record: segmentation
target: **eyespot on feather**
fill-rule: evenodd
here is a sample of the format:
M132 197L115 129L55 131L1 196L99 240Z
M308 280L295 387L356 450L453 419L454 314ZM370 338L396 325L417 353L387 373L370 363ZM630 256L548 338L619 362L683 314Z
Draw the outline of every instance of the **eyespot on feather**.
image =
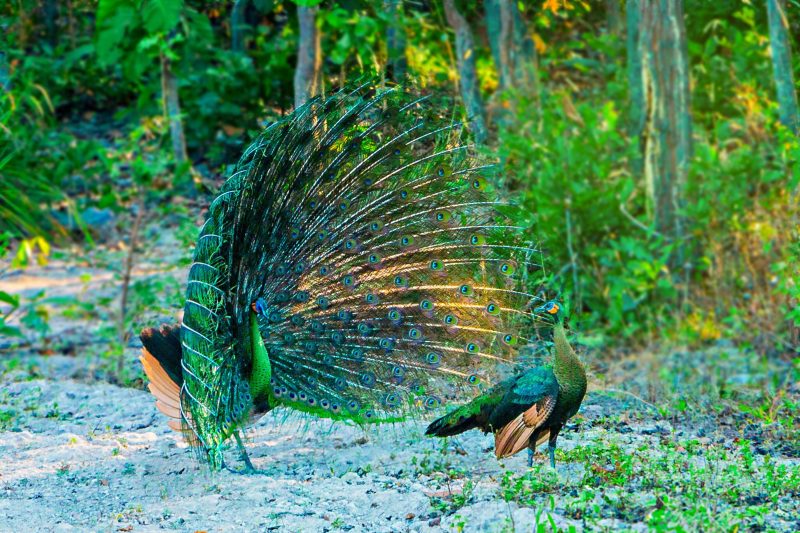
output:
M469 240L470 244L477 246L482 246L486 244L486 240L485 236L475 233L477 234L474 234L470 235Z
M507 260L501 262L498 267L499 272L506 276L512 276L516 271L516 263L511 260Z

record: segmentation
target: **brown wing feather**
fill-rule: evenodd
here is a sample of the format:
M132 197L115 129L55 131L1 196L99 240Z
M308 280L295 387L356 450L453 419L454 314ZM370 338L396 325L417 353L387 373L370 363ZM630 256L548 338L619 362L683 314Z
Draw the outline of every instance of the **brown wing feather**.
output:
M167 399L173 399L172 403L180 404L179 396L180 390L179 386L172 380L155 357L150 352L143 348L140 360L147 376L150 380L149 387L155 396L163 396ZM158 390L158 394L152 391L154 388Z
M509 457L521 451L529 445L529 441L534 432L544 423L553 412L556 401L556 397L548 396L533 405L497 432L495 436L495 453L498 458ZM537 444L546 438L543 434L537 438ZM549 436L549 431L544 434Z
M176 419L180 419L180 409L170 406L160 401L156 401L156 406L159 411L163 414L171 418Z
M190 431L186 430L181 420L180 399L180 388L169 376L156 358L145 349L143 349L140 361L150 382L148 388L156 399L156 406L158 410L170 418L167 425L172 429L183 434L190 444L196 445L196 440Z

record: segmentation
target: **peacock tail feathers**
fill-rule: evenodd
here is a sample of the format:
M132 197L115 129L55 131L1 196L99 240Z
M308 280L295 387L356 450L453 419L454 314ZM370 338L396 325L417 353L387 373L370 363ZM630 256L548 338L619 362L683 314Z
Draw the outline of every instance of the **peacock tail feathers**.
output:
M230 295L236 291L236 273L232 269L234 229L241 191L247 171L247 152L234 174L228 179L220 193L210 205L207 219L200 231L189 273L181 334L183 384L181 390L181 413L186 432L190 430L200 444L199 449L215 467L219 465L219 447L247 417L252 404L248 381L242 378L245 374L248 362L246 355L242 350L235 319L230 310Z
M218 461L219 445L249 418L254 401L248 379L253 366L253 335L261 336L271 367L269 405L281 404L314 415L363 423L401 420L474 398L509 374L519 350L535 336L536 319L532 309L543 300L533 293L542 280L541 254L533 242L525 216L493 187L492 168L463 140L460 127L436 115L434 107L397 89L378 91L371 84L311 100L284 119L271 125L251 144L212 205L200 235L190 271L182 335L184 385L181 392L184 421L214 465ZM250 327L253 312L257 327Z

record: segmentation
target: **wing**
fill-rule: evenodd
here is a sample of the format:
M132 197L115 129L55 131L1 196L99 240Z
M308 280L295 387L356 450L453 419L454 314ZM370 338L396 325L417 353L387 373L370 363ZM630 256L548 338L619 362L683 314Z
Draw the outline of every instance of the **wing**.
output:
M543 367L529 370L519 378L506 399L518 414L509 422L503 425L495 436L495 453L498 458L507 457L515 454L528 446L530 438L548 419L556 407L558 395L558 384L551 368Z

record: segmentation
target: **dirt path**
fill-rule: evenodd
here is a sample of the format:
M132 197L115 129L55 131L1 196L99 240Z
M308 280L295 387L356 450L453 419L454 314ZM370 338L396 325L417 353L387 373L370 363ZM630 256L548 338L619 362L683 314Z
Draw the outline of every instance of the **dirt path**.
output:
M372 432L368 438L357 428L317 421L284 420L281 415L267 417L248 434L253 462L265 475L244 476L223 472L212 475L201 468L176 434L166 429L147 393L108 385L38 380L8 384L4 389L4 409L21 413L19 419L10 420L12 430L0 433L0 454L7 459L0 464L0 522L9 530L83 529L149 531L160 529L227 531L258 530L317 531L328 530L391 531L439 529L428 496L444 488L427 476L417 479L410 475L411 460L437 454L442 442L419 438L419 426L414 424ZM491 456L481 450L492 443L475 435L460 441L469 454L469 460L455 456L472 469L479 468L481 477L501 474L501 469ZM518 520L530 513L530 509L516 510ZM522 458L508 462L521 469ZM231 453L228 461L236 463L235 454ZM505 507L492 512L509 512Z
M155 531L168 528L180 531L441 531L530 531L534 523L570 530L646 530L645 522L664 505L646 485L647 477L683 464L683 476L716 460L712 473L724 483L727 470L741 464L736 446L721 439L690 436L662 421L619 422L613 432L601 423L615 403L588 401L578 425L562 435L557 474L539 466L545 458L537 455L537 468L527 471L524 454L500 463L491 454L492 439L474 433L449 443L420 437L421 424L409 423L365 433L356 427L270 414L248 432L250 454L263 475L246 476L222 472L211 475L195 461L194 455L165 424L146 392L99 383L89 384L68 380L19 380L22 374L11 374L3 383L0 406L4 431L0 433L0 531ZM769 509L760 522L779 532L800 528L798 499L784 493L775 501L755 489ZM746 496L739 507L707 500L700 507L723 517L743 516L755 496ZM653 472L628 471L625 456L653 462ZM755 472L732 472L745 491L759 483ZM800 484L800 462L779 458L776 463L795 472L793 483ZM694 441L694 453L671 443ZM711 452L727 448L733 451L724 459ZM699 470L693 484L707 479ZM680 462L672 464L669 454L677 454ZM230 452L227 461L236 464L235 454ZM628 497L630 503L620 506L620 499Z

